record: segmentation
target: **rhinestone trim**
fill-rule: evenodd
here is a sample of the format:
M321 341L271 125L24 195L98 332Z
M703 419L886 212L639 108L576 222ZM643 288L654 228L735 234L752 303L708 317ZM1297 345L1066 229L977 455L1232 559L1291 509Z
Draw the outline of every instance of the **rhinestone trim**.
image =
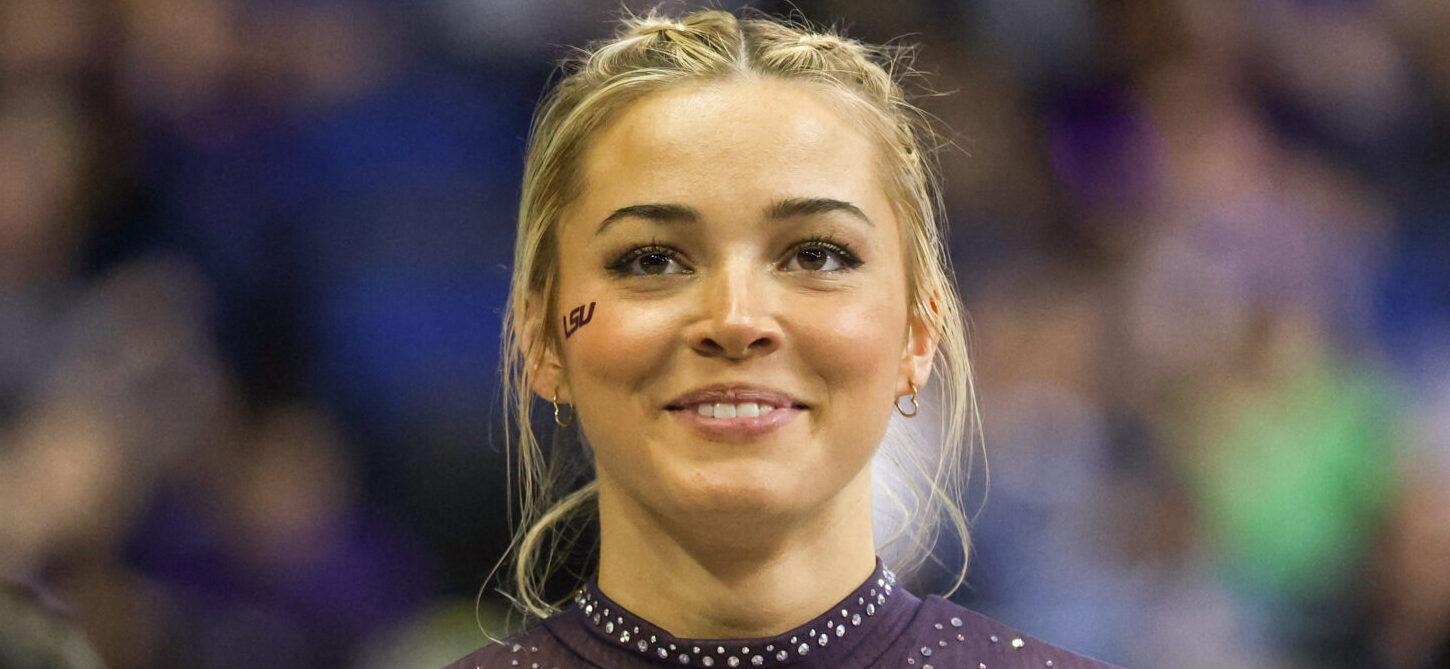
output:
M583 613L582 620L623 649L644 657L676 660L679 665L713 667L719 665L731 668L785 666L810 653L814 646L827 647L833 642L860 633L859 628L886 606L896 588L897 575L878 561L876 571L860 588L870 588L868 596L855 593L823 615L825 621L816 620L801 629L792 630L776 637L728 642L674 638L642 619L632 616L598 592L596 583L591 583L576 593L573 604Z

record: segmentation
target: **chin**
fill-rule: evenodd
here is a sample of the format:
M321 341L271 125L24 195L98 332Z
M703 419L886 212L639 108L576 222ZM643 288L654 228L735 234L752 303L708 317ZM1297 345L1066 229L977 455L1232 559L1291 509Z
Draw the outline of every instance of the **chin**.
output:
M745 463L717 464L706 470L695 469L684 476L676 477L666 501L674 507L673 511L682 515L716 515L739 516L743 518L760 518L789 514L804 505L804 482L782 476L780 463Z

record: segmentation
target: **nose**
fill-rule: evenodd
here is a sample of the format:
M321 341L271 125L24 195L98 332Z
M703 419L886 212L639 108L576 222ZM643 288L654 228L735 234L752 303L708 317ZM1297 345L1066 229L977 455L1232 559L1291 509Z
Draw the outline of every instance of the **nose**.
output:
M781 334L777 320L772 315L768 271L753 267L748 262L738 262L721 268L703 279L705 284L701 297L702 315L690 330L689 338L692 349L702 356L737 360L769 354L780 347Z

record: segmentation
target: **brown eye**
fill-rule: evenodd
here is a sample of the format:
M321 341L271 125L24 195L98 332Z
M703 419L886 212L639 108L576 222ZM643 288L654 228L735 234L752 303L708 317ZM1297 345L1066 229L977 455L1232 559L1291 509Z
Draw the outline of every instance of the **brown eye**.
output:
M827 252L821 249L813 248L807 248L799 251L797 257L800 261L801 268L811 271L817 271L822 269L829 262L830 258Z
M639 266L642 273L649 275L656 275L665 273L670 263L670 258L662 254L656 253L650 253L639 257Z
M691 272L681 260L677 251L660 245L650 245L635 248L626 252L610 264L606 265L605 269L613 274L623 277L656 276L666 276L676 274L687 274Z
M798 270L810 272L835 272L854 268L860 265L860 261L845 248L821 241L814 241L798 247L784 269L794 271Z

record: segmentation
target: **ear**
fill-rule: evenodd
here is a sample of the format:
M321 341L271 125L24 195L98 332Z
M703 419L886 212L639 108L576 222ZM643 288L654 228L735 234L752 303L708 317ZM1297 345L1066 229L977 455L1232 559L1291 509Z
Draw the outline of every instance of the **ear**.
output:
M914 307L908 321L908 328L906 345L903 350L897 384L896 397L912 394L912 383L918 391L926 386L931 374L933 362L940 338L940 333L935 324L941 321L940 293L934 290L928 301L929 314L924 314Z
M554 339L546 323L548 308L542 300L530 297L526 302L520 336L524 346L527 379L531 389L544 400L553 400L557 393L557 401L561 403L572 403L572 396L567 383L567 376Z

